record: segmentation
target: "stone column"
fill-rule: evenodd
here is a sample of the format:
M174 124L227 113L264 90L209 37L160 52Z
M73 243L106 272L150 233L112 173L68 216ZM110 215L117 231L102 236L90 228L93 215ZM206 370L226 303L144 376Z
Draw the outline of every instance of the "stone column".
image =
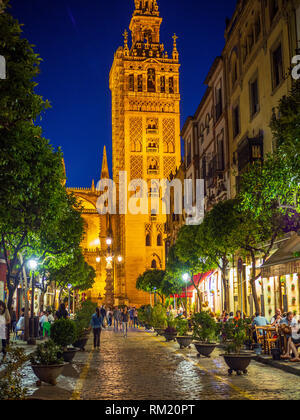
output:
M106 281L105 292L106 290L105 297L105 304L106 306L110 306L112 308L114 305L114 290L113 277L112 272L113 274L113 270L111 267L107 267L109 268L106 268Z

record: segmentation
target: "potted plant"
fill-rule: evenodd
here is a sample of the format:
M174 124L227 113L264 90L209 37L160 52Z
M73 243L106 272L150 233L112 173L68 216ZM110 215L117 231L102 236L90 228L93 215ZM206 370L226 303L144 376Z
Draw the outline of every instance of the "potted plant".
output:
M217 345L216 341L217 337L217 326L216 321L212 318L208 312L203 311L195 314L192 318L193 334L193 339L197 340L194 344L198 353L198 357L202 355L209 358L211 354Z
M167 320L166 311L163 305L161 304L156 304L153 309L152 312L152 321L154 329L157 334L157 336L159 335L163 335L166 327L167 325Z
M225 354L222 355L225 361L229 368L227 372L231 375L233 371L236 371L237 375L245 374L247 373L247 369L253 357L251 353L242 352L242 348L247 337L247 325L244 320L241 319L237 321L233 319L223 324L223 334L225 337Z
M180 346L181 349L188 347L189 349L193 340L192 336L187 334L189 330L189 325L188 320L180 317L181 318L177 318L176 323L176 327L178 334L176 338L177 341Z
M74 321L67 319L62 319L55 321L51 328L50 336L54 343L62 348L62 356L65 362L71 363L76 353L79 349L74 347L70 347L73 342L75 341L76 337L76 332L75 325Z
M167 327L164 332L164 337L165 337L167 342L175 340L177 335L176 324L176 322L172 314L171 314L167 316Z
M66 364L60 356L61 352L61 348L55 344L51 339L46 342L38 345L36 351L31 355L30 359L32 368L35 374L38 378L37 385L41 385L41 381L52 385L56 385L56 380L58 376L62 373L63 369Z

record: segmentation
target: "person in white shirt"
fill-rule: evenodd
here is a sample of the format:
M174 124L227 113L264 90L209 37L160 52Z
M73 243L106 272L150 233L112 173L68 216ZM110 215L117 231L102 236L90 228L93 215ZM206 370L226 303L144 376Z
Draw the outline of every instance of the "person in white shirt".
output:
M280 309L276 309L275 311L275 315L272 318L270 322L271 327L272 326L276 326L280 324L282 320L282 314Z
M287 346L287 350L285 354L280 357L283 359L290 359L291 362L300 362L300 359L297 347L300 346L300 325L296 320L292 312L289 312L286 317L281 321L281 325L285 324L291 328L291 335L287 336L288 340ZM291 358L291 354L295 354L293 358Z
M50 311L48 314L48 321L49 323L53 323L54 321L54 317Z

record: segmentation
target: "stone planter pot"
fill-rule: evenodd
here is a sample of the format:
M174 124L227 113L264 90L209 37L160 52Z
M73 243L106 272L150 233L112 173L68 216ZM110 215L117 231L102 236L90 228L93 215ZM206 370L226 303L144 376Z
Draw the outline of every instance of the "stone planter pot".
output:
M80 349L78 348L70 348L63 351L62 356L65 362L70 363L71 363L75 356L78 351L80 351Z
M31 365L32 368L34 373L38 378L39 380L38 385L40 385L40 382L44 382L54 386L57 382L56 381L57 378L62 372L67 363L62 363L64 364L54 365Z
M187 347L190 348L191 343L192 345L193 337L191 336L177 336L176 339L180 347L180 349L187 348Z
M194 344L198 353L197 357L200 357L201 355L206 357L209 358L211 354L214 350L215 349L217 344L215 343L208 343L200 342L196 342L192 344Z
M164 335L165 329L163 328L155 328L154 330L157 334L157 336L161 336Z
M73 346L80 349L81 351L85 351L85 347L87 343L88 339L88 337L80 337L77 341L73 343Z
M170 332L164 332L164 334L163 334L167 342L174 341L176 341L177 332L172 333Z
M220 355L223 356L226 363L229 368L228 372L230 376L234 371L238 374L236 375L241 375L242 373L247 374L247 369L253 357L254 356L252 354L234 353L231 354L224 354Z

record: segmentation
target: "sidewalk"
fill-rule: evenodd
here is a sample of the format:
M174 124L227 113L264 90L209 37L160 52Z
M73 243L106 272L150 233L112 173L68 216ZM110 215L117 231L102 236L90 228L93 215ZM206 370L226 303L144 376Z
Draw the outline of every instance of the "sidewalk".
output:
M262 355L255 357L256 361L273 367L295 375L300 376L300 363L294 363L287 361L282 360L280 361L275 361L271 356L267 355Z
M37 344L35 345L28 345L26 341L20 340L15 340L11 339L10 342L10 346L14 348L19 347L24 349L26 355L29 355L34 352L38 344L46 340L37 340ZM2 374L3 376L4 370L4 365L0 364L0 378ZM0 347L1 349L1 345Z

